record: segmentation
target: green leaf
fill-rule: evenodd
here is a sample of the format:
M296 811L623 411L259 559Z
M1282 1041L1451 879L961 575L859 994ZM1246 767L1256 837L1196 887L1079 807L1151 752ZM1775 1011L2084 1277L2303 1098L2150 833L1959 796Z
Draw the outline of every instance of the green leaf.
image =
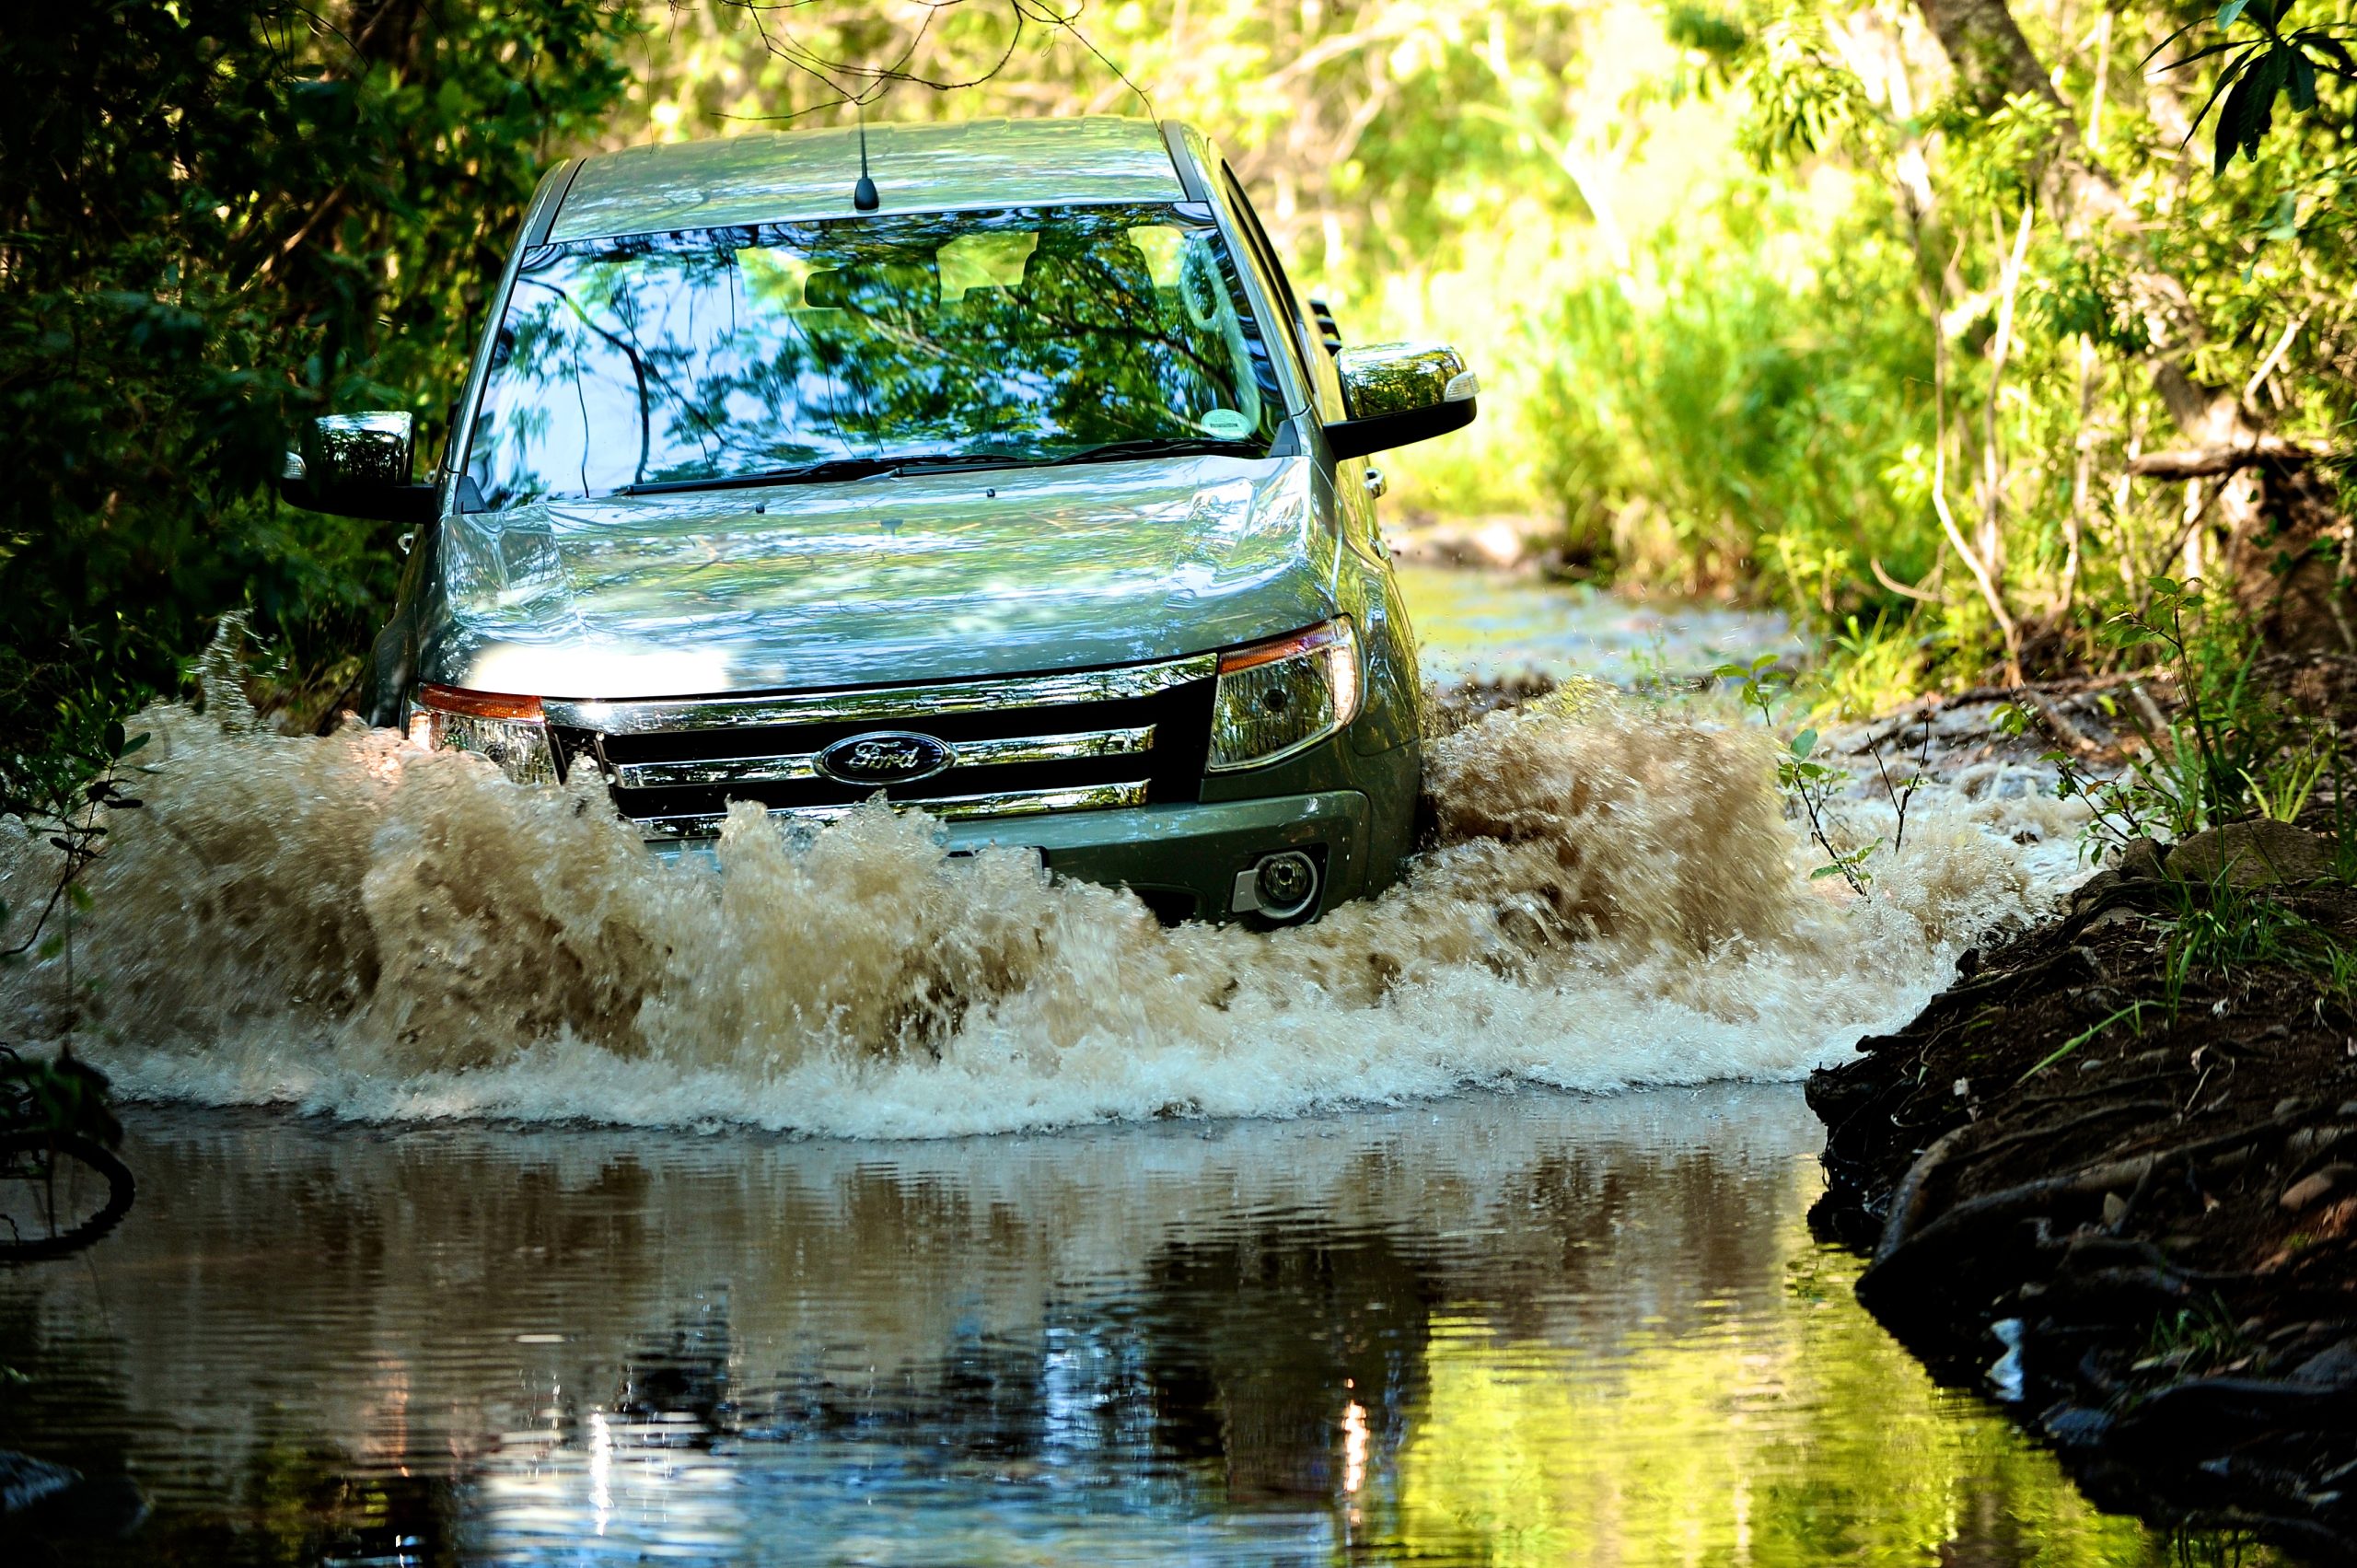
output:
M2294 110L2303 112L2312 111L2316 105L2316 69L2305 53L2293 49L2289 86L2291 101ZM2287 216L2279 218L2279 226L2289 220Z
M1810 880L1816 880L1833 876L1844 874L1846 867L1839 862L1819 866L1810 873Z
M2215 26L2222 31L2229 28L2241 16L2249 0L2225 0L2217 12Z
M2246 68L2236 77L2219 112L2214 128L2213 177L2223 176L2237 150L2243 146L2253 117L2256 90L2253 73Z
M1751 671L1763 671L1772 668L1778 664L1780 656L1773 653L1768 653L1758 656L1750 666Z
M1804 730L1792 741L1792 753L1796 760L1805 760L1814 749L1818 734L1815 728Z
M105 729L105 742L110 756L116 757L122 755L126 743L124 726L119 721L110 721Z
M146 746L153 737L150 732L143 732L131 738L118 749L115 754L118 760L128 757Z

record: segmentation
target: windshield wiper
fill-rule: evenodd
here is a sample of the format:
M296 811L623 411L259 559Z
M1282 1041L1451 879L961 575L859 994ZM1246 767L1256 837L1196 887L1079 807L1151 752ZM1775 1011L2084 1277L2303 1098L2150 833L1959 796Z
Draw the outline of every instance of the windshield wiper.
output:
M618 497L849 480L896 472L906 459L876 458L845 458L828 459L795 467L741 474L640 482L618 487L610 493Z
M1022 466L1055 466L1097 461L1120 460L1130 457L1241 454L1259 448L1260 443L1252 439L1187 437L1141 437L1107 442L1052 458L1030 459Z
M1228 438L1144 437L1108 442L1051 458L1030 458L1010 453L933 453L897 458L840 458L788 468L743 474L642 482L621 486L608 494L621 497L761 486L823 482L892 476L915 469L944 472L1073 464L1137 457L1236 453L1256 447L1258 442Z

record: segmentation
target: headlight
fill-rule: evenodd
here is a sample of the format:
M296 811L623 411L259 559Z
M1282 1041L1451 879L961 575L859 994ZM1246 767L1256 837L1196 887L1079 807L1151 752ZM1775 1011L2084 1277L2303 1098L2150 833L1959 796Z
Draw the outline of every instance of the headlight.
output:
M431 748L447 748L476 753L493 762L514 781L524 785L554 783L557 773L539 697L490 693L429 684L421 686L411 702L408 732L412 742Z
M1284 637L1223 654L1219 662L1209 772L1227 772L1266 764L1295 754L1337 732L1357 716L1361 694L1359 653L1353 623L1346 617Z

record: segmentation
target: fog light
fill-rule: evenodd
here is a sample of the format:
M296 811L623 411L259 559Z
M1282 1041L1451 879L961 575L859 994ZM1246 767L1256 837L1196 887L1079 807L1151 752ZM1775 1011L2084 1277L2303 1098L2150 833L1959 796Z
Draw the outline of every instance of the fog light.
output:
M1313 904L1319 889L1318 867L1310 856L1298 850L1286 850L1263 857L1254 867L1239 876L1232 902L1236 913L1257 912L1271 920L1286 920L1300 914Z

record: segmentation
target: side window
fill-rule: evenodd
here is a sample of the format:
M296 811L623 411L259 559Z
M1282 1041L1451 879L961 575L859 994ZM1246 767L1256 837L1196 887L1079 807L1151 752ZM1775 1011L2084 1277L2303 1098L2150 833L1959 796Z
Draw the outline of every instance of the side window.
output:
M1337 374L1317 334L1307 327L1307 317L1278 258L1231 168L1223 160L1220 170L1226 200L1246 237L1251 259L1279 309L1286 314L1285 325L1295 364L1312 390L1326 421L1345 418Z

